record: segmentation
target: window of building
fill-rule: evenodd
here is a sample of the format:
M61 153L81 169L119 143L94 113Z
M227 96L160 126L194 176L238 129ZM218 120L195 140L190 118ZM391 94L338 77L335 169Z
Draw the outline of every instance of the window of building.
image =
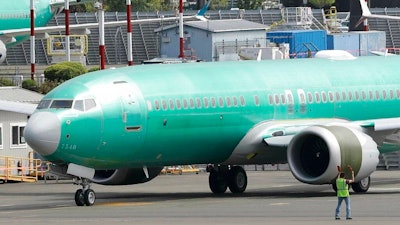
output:
M10 124L11 130L11 146L13 147L17 147L22 145L26 145L25 139L23 135L23 130L24 132L25 125L21 124Z

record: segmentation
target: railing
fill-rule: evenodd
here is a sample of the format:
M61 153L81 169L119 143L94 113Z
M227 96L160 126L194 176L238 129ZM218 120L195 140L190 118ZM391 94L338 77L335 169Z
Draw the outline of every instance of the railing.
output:
M47 164L43 164L40 159L34 159L32 156L28 158L14 157L0 156L0 179L6 182L9 181L32 182L36 182L39 177L44 177L46 172L48 172L48 168L49 168Z

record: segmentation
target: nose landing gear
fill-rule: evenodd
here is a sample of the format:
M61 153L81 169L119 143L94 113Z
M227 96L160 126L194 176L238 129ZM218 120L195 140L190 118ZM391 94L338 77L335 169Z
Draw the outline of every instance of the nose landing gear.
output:
M83 186L82 187L82 189L78 189L75 193L75 202L77 206L84 206L84 205L88 206L92 206L95 202L96 198L95 193L91 188L90 190L90 180L85 178L80 179L79 177L78 179L74 179L74 184Z

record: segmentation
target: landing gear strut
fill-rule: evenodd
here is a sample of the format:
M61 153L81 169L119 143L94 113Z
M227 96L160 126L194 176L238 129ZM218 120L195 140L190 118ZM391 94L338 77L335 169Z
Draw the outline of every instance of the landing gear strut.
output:
M231 166L233 167L225 166L220 165L216 167L210 165L207 167L207 171L210 172L209 179L209 186L212 192L216 194L220 194L225 193L228 187L232 193L243 193L247 186L247 176L245 170L240 166Z
M80 179L78 178L79 179L74 179L74 184L83 186L82 187L82 189L78 189L75 193L75 202L77 206L84 206L84 205L88 206L92 206L95 202L96 198L95 193L91 188L90 190L90 180L85 178Z

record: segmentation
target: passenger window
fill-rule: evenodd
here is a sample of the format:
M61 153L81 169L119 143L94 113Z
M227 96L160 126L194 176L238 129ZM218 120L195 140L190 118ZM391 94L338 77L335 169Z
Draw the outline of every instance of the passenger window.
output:
M233 104L234 106L238 106L238 102L237 97L233 97Z
M284 94L281 94L281 102L282 104L286 104L286 99Z
M204 107L207 108L209 107L209 102L207 97L204 97L203 99L204 103Z
M271 95L268 96L269 100L269 104L272 105L273 105L274 101L273 96Z
M160 109L160 104L158 100L155 100L155 109L158 110Z
M394 94L393 90L390 90L390 99L394 99Z
M277 94L274 94L275 104L278 105L279 105L280 102L279 97Z
M313 102L313 98L312 93L309 92L307 93L308 97L308 102L311 103Z
M211 105L214 109L216 106L216 101L214 97L211 97Z
M188 108L188 104L187 99L183 99L183 108L186 109Z
M172 111L174 108L174 103L172 99L169 99L169 107Z
M365 100L366 100L366 95L365 91L362 91L362 99Z
M340 93L338 92L336 92L336 101L339 102L340 100Z
M227 106L230 107L231 107L231 101L230 97L226 97Z
M378 90L377 89L375 93L376 95L376 99L379 100L380 99L380 95Z
M165 100L162 100L162 106L163 110L167 110L167 104Z
M245 106L245 98L242 96L240 96L240 100L241 106Z
M197 108L201 109L200 108L202 107L200 98L196 98Z
M178 99L176 99L176 107L177 109L181 109L181 101Z
M259 106L260 105L259 98L257 95L255 96L254 97L254 101L256 106Z
M222 108L224 106L224 102L222 97L219 97L219 106Z
M194 102L193 98L190 98L189 102L190 100L190 108L193 109L194 107Z
M80 111L84 111L84 105L83 100L76 100L74 104L74 107L72 107L76 110Z
M317 92L315 92L315 98L317 103L320 103L321 99L320 101L320 94Z

